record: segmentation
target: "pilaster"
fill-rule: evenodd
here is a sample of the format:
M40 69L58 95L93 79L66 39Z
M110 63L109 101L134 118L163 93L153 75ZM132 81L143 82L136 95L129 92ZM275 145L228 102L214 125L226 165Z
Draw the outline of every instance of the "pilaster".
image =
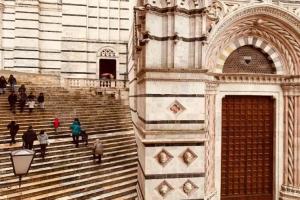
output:
M205 147L205 170L206 174L205 179L205 194L206 200L213 199L214 195L216 194L215 181L215 173L214 175L215 169L215 116L215 112L216 94L218 86L218 84L213 82L210 82L206 83L205 105L206 111L205 110L206 118L206 129L205 140L206 138Z
M300 118L299 120L300 112L300 84L286 84L282 86L284 93L284 127L285 125L284 134L285 138L284 139L284 183L281 188L281 196L280 194L282 200L292 200L300 198Z

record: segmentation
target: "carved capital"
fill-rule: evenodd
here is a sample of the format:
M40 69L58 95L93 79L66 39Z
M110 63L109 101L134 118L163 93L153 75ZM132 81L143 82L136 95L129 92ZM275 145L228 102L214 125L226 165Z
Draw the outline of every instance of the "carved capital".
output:
M300 96L300 85L296 84L282 84L282 87L281 85L283 92L284 96Z
M209 94L207 95L212 94L216 94L216 92L218 88L219 84L215 82L206 82L206 87L205 91L206 89L206 94Z

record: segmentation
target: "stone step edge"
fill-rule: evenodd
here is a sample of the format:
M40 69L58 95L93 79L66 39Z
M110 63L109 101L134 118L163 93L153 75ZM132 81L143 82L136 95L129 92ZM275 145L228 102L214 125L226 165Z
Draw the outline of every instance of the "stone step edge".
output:
M90 179L84 179L84 181L80 180L71 181L66 183L53 186L47 186L30 190L20 192L20 194L18 193L7 195L8 199L11 198L17 197L20 195L29 195L33 193L36 193L49 190L52 189L59 188L63 185L63 187L70 187L74 184L78 184L81 182L87 182L91 180L96 180L100 178L98 177L108 177L112 175L110 174L104 174L99 176L93 177L88 178ZM62 190L57 191L58 194L63 193L75 191L79 189L84 187L85 189L96 184L92 183L89 183L91 184L83 184L83 185L70 188ZM116 180L121 179L119 178L130 177L136 175L135 170L137 173L137 168L133 168L135 169L127 169L123 171L133 171L132 173L128 175L102 181L100 183L110 182ZM115 172L116 174L120 173L120 170L119 172ZM35 197L35 199L38 199L36 196ZM53 195L53 192L50 193ZM32 199L32 197L28 198L31 199ZM23 199L24 200L27 198Z
M114 173L116 173L122 171L121 168L135 164L136 164L137 167L137 162L130 162L132 163L127 163L120 166L121 165L110 167L105 167L105 165L102 169L95 171L91 171L81 172L76 174L59 177L56 177L48 179L49 178L36 182L38 181L36 181L32 183L28 183L22 184L22 187L24 191L24 188L37 186L41 184L45 184L47 183L51 184L51 182L54 182L74 177L74 178L82 176L87 176L99 172L99 173L102 171L109 171L107 170L114 171ZM8 189L10 190L8 191L13 192L12 190L18 190L19 188L18 184L18 180L16 180L13 182L17 185ZM34 179L31 177L27 179L28 181ZM125 170L129 170L132 168L128 168ZM29 188L28 190L30 190Z
M61 167L68 166L68 164L74 164L75 161L79 159L86 159L90 158L92 154L90 155L77 157L62 160L56 160L51 162L43 163L33 163L32 167L33 166L36 167L36 169L29 170L32 172L38 173L38 171L42 171L46 169L52 169L56 167L43 167L46 164L50 164L52 165ZM133 156L137 154L137 152L129 152L131 153L127 153L124 155L120 155L120 156L121 157L128 156ZM12 167L1 168L2 171L11 171L12 169ZM65 165L55 165L53 164L63 163L61 162L65 162L69 163ZM105 157L106 153L103 156L103 161L108 159L112 157ZM8 174L12 175L14 173L6 173L6 176L10 175ZM118 156L114 156L113 158L117 158ZM39 168L37 168L37 167L42 166ZM72 161L74 162L70 162L71 161Z
M89 139L98 139L96 138L101 139L105 134L105 137L110 136L121 135L126 134L130 135L128 134L133 134L133 130L128 130L130 131L119 131L113 132L102 134L97 134L89 135ZM72 141L72 140L71 136L67 138L51 139L50 137L50 143L55 143L56 141L61 142L68 142ZM18 147L22 147L22 142L17 142L19 143L14 144L14 148L16 146ZM7 147L7 144L0 144L0 149L5 147L10 148L12 146L9 146Z
M124 165L131 165L135 163L137 159L138 158L129 158L127 159L115 161L112 161L108 163L104 163L104 161L102 166L105 167L109 168L109 164L110 165L113 163L118 164L121 162L129 162ZM25 176L21 179L24 181L29 181L35 179L41 178L44 177L44 174L38 174L34 175L29 176ZM70 172L74 170L73 168L69 168L71 169L61 170L55 171L47 173L50 176L56 176L64 172ZM13 174L11 174L14 179L10 179L3 181L8 184L17 183L18 180L16 178ZM78 171L83 171L90 168L90 167L94 167L94 165L86 165L78 168L77 167ZM94 161L90 161L89 163L94 163Z
M124 193L130 191L135 191L135 186L130 186L132 187L126 188L112 192L102 194L104 195L93 197L86 200L94 200L99 199L99 197L103 198L107 198L117 194ZM105 186L104 188L97 189L92 191L85 192L84 194L78 194L66 196L66 198L64 197L56 199L57 200L68 200L75 199L79 198L82 199L84 198L86 194L91 194L95 193L100 192L103 190L105 190ZM137 195L130 194L130 196L129 195L125 195L129 197L132 196L133 197ZM114 184L117 185L122 185L120 184ZM131 180L130 182L132 182ZM124 200L124 197L123 198Z
M42 165L52 164L54 160L55 161L59 161L63 160L58 158L64 157L70 155L72 155L73 156L68 158L78 158L88 156L90 156L92 151L93 150L89 149L85 151L73 152L71 152L67 154L62 154L50 156L47 156L47 151L46 154L46 159L51 159L51 160L43 162L41 162L42 158L36 156L38 155L37 153L34 159L34 160L39 162L33 162L32 166L36 166L38 164L44 164ZM121 148L121 147L117 146L106 148L106 151L103 156L111 156L109 155L128 151L132 151L136 149L134 144L128 145L128 144L125 146L126 145L122 146L122 149L123 150L117 149L119 150L113 150L117 148ZM11 161L7 162L1 162L0 164L0 168L4 169L4 170L8 168L3 168L3 166L11 165ZM69 161L66 159L64 159L64 161ZM80 156L78 157L74 156L76 155Z
M105 193L102 195L97 196L97 199L103 199L103 195L105 194L109 194L111 192L105 192L104 191L113 189L114 188L122 187L128 188L128 186L137 182L136 175L133 173L128 175L120 177L121 178L112 179L108 181L104 181L100 183L100 185L114 181L118 180L122 180L128 178L135 178L132 180L122 181L118 183L112 184L111 184L108 186L101 187L100 189L96 189L97 191L93 190L95 191L92 193L99 192L103 192ZM31 198L21 199L24 200L44 200L45 198L48 199L47 197L51 197L52 196L49 196L54 193L49 194L46 194L33 197L35 198L29 197ZM72 189L70 190L66 191L68 192L70 192L75 191ZM60 198L65 198L63 197L55 198L55 200L56 200ZM61 195L62 192L58 192L58 195ZM82 199L83 198L78 198L80 199ZM68 200L70 200L69 197ZM76 199L78 199L77 198L73 198ZM71 195L66 195L69 196ZM96 198L91 198L94 199ZM92 185L91 183L90 185ZM118 190L120 190L119 188Z
M126 136L128 137L121 137L111 138L105 139L97 137L93 138L89 138L89 142L88 146L83 146L91 148L92 144L92 141L95 139L100 139L100 141L104 144L102 145L110 146L116 144L118 144L123 141L129 141L131 142L135 140L134 136L130 135ZM51 141L50 145L47 146L47 152L53 152L51 153L57 152L61 152L61 149L56 149L59 148L64 148L64 147L68 149L74 149L74 144L71 144L72 140L57 141L59 140L57 138L55 142L54 143L54 139L49 139L50 143ZM18 150L22 147L20 146L16 146L14 147L10 146L10 149L7 151L1 151L0 154L0 160L3 159L9 155L11 151ZM35 151L40 149L39 143L36 140L34 146ZM79 144L81 146L82 146L82 142L80 139ZM67 145L66 143L67 141Z

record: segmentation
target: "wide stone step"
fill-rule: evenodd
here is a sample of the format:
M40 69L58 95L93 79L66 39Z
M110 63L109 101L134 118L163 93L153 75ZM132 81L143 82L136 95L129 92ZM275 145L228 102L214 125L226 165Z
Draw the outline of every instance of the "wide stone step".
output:
M135 200L137 196L136 191L136 187L134 186L124 188L124 187L124 184L128 185L127 184L131 181L127 181L126 183L120 183L114 185L115 189L116 187L117 186L125 189L121 189L111 192L108 193L105 189L110 187L99 188L99 189L89 191L82 194L77 194L59 198L55 200L79 200L83 199L92 200L97 200L101 198L101 200L105 199L110 200ZM95 197L90 197L90 196L94 196ZM101 194L103 195L98 195Z
M15 185L10 185L9 189L1 191L2 195L6 195L13 194L19 192L26 191L34 189L52 185L58 185L64 182L69 182L78 180L88 179L91 177L93 177L105 174L112 174L118 172L120 172L116 176L122 175L120 173L124 170L131 170L136 168L138 163L134 162L130 162L132 163L127 163L122 165L114 166L111 167L103 166L97 163L94 163L94 165L100 165L95 169L88 171L80 171L80 172L76 170L76 173L74 173L74 169L72 174L63 174L63 176L59 177L60 176L53 177L53 176L42 179L35 179L35 181L31 180L27 181L26 182L22 181L22 186L20 189L17 182L16 181ZM93 168L88 168L91 169Z
M99 119L92 121L81 121L81 127L85 129L87 131L92 131L95 129L99 129L107 127L112 125L113 124L119 124L117 125L126 124L131 124L131 120L128 118L124 116L125 117L121 119L112 117L111 118ZM70 127L71 123L67 123L63 124L59 127L58 133L55 133L55 131L52 125L47 122L41 122L37 123L32 122L27 124L27 125L22 124L18 124L20 128L17 134L17 136L22 134L28 129L28 124L34 124L33 129L39 134L38 130L45 130L47 134L54 134L56 135L67 132L70 133ZM0 133L0 138L2 137L6 138L6 135L9 139L10 135L10 132L2 126L0 130L1 134Z
M119 141L123 139L130 139L134 138L134 136L132 130L130 131L118 132L114 133L104 134L93 135L89 138L92 139L100 139L100 140L105 142L108 141ZM71 140L71 138L66 138L62 139L58 139L52 140L50 141L55 143L47 147L51 149L54 148L61 148L59 147L65 148L65 145L70 145L68 144ZM0 148L0 156L3 154L8 153L13 150L16 150L20 148L21 147L21 143L16 143L16 144L11 146L9 145L1 145Z
M23 200L30 200L47 199L51 198L53 199L64 196L72 194L82 193L87 191L91 189L100 188L106 187L107 192L110 191L114 191L120 188L128 187L128 184L124 185L128 181L131 183L130 186L134 186L136 183L135 178L136 180L136 168L132 169L124 170L122 172L118 171L114 173L105 174L92 177L86 179L71 181L55 185L46 186L33 189L11 194L5 195L7 199L14 199L22 197ZM118 186L117 188L113 187L113 185L118 183L123 183L123 187ZM116 177L113 175L117 175Z
M132 130L132 125L127 123L123 125L117 125L107 126L103 127L101 131L91 131L91 129L88 133L90 137L92 135L95 134L102 134L115 132L126 131ZM49 138L52 139L66 138L71 137L70 134L71 133L69 130L68 132L62 133L60 133L59 135L55 135L51 136L49 133ZM7 136L7 139L4 139L0 141L0 144L9 144L10 140ZM22 142L21 136L19 134L16 138L17 143L18 142ZM54 132L53 133L54 135Z
M41 180L47 179L48 180L53 179L58 177L62 178L70 175L74 175L74 170L78 173L83 173L96 171L107 168L109 169L119 167L128 167L136 166L137 157L133 157L132 158L128 158L120 160L112 160L109 162L105 162L107 163L102 162L101 165L96 165L94 161L89 162L82 166L76 166L76 168L71 167L67 169L63 170L58 170L50 172L33 174L31 173L31 169L28 175L22 178L22 183L24 184L29 183L33 183L37 182L37 183ZM12 175L9 179L5 180L2 180L2 181L0 185L2 189L0 189L0 191L12 190L10 189L13 187L18 187L18 181L16 177Z
M37 175L41 173L46 174L48 173L67 170L71 168L76 171L80 171L77 169L81 169L82 167L94 164L94 159L90 156L84 156L86 157L81 157L76 160L72 159L74 160L68 159L74 162L69 162L63 161L65 162L59 161L55 162L51 167L47 165L45 166L42 164L37 165L32 165L30 171L30 176L35 175ZM120 162L125 160L136 159L137 155L136 152L131 152L123 155L120 155L111 157L107 157L103 156L102 163L104 164L108 164L108 165L115 162L116 161L120 161ZM11 168L5 168L2 170L2 174L1 179L2 181L6 181L10 179L13 179L13 173Z
M40 150L36 148L36 155L33 163L41 163L45 166L48 162L52 163L50 162L60 159L64 160L65 159L70 158L74 158L82 156L89 156L91 153L91 149L93 149L89 146L84 146L79 149L80 150L74 149L74 145L70 146L67 147L69 148L62 149L59 151L52 151L51 149L47 149L46 154L46 158L43 160L37 156L41 155L40 154ZM123 151L126 152L126 146L128 150L130 150L135 149L134 140L128 140L129 144L125 146L121 146L124 141L121 142L105 143L103 145L105 149L105 152L109 153L109 155L114 155L119 152ZM7 158L0 158L0 166L3 170L7 167L11 167L11 162L9 156L5 157ZM134 143L132 144L129 143Z

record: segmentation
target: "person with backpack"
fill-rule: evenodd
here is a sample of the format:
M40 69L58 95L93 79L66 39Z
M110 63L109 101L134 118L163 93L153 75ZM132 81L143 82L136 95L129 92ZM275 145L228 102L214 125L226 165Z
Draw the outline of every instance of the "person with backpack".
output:
M15 138L19 129L19 126L14 120L12 121L7 125L7 129L10 131L11 139L10 145L14 144L16 143Z
M39 135L37 136L39 143L40 141L40 146L41 156L44 161L46 150L46 148L48 144L48 136L45 132L44 130L41 130Z

